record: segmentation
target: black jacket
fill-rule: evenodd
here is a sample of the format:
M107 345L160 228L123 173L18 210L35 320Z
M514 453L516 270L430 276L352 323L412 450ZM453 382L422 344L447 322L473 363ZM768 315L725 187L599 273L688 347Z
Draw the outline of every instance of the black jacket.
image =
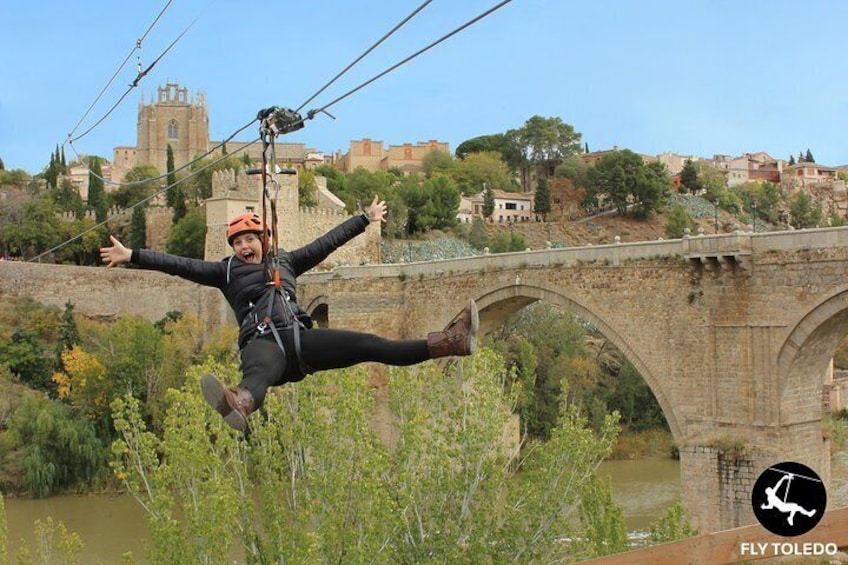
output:
M218 262L194 259L143 249L133 249L131 262L139 267L164 272L206 286L216 287L221 290L234 312L241 329L239 336L239 347L243 348L256 326L244 322L256 304L267 304L268 288L266 282L265 265L248 263L233 255ZM296 277L315 267L334 251L356 236L364 232L370 221L365 214L350 218L307 245L292 251L280 250L278 255L281 286L290 298L290 304L296 316L307 317L306 312L296 303ZM284 327L289 317L279 302L275 301L272 318L277 327ZM263 307L259 315L260 319L265 315L266 311Z

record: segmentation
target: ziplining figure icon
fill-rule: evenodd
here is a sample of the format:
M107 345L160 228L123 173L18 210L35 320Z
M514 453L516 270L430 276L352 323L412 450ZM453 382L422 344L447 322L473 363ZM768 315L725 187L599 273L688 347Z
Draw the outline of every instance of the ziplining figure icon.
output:
M807 510L799 504L792 502L787 502L789 492L792 480L796 477L814 481L821 483L821 481L813 478L795 474L778 469L772 468L770 469L784 474L773 487L766 487L765 491L768 502L759 506L763 510L775 509L784 514L789 514L787 521L790 526L794 526L794 518L797 512L805 516L810 517L816 515L816 509ZM783 500L776 495L784 481L787 481L784 493Z

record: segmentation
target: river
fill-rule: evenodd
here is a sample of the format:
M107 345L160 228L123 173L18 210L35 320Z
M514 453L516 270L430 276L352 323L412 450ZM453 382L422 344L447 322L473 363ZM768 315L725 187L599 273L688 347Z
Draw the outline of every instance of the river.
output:
M9 551L11 556L15 555L23 538L33 552L35 547L33 527L36 520L45 521L49 515L57 524L60 520L69 530L78 534L86 545L81 557L83 563L119 563L122 554L131 550L138 563L142 561L147 531L144 513L133 497L126 495L83 495L79 496L57 496L44 499L6 498ZM598 470L600 475L611 479L614 499L621 506L628 529L632 531L645 530L663 514L680 496L680 480L679 463L671 459L651 459L603 462ZM832 463L832 479L828 497L828 507L848 506L848 451L835 453Z

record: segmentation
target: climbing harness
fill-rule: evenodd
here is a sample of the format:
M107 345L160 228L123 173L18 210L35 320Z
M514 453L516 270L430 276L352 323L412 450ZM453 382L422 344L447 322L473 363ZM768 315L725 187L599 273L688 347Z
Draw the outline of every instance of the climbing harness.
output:
M274 304L279 301L283 315L282 327L283 331L291 329L294 347L294 357L301 375L310 374L312 370L302 361L300 331L307 328L295 313L291 305L291 297L281 284L279 257L277 205L280 186L278 181L270 173L270 168L274 166L274 175L278 173L276 157L275 140L277 135L293 132L304 127L304 120L298 112L288 109L275 106L260 110L257 116L260 123L260 136L262 143L262 165L261 169L262 189L262 222L265 227L262 233L263 261L268 292L263 300L267 305L260 303L252 305L253 316L246 318L246 323L256 323L256 336L264 336L270 330L278 346L285 356L286 350L278 329L273 321ZM265 314L260 321L257 313L265 307ZM306 119L311 119L314 113L310 112ZM268 220L270 210L270 231ZM270 193L273 184L273 195Z

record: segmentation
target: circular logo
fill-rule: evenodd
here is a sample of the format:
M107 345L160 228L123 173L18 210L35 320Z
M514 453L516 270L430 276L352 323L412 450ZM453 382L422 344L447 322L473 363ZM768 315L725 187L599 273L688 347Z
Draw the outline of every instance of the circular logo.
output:
M800 463L787 461L772 466L763 471L755 483L752 493L753 512L761 525L774 534L788 537L801 535L813 529L821 519L826 509L827 499L825 485L815 471Z

